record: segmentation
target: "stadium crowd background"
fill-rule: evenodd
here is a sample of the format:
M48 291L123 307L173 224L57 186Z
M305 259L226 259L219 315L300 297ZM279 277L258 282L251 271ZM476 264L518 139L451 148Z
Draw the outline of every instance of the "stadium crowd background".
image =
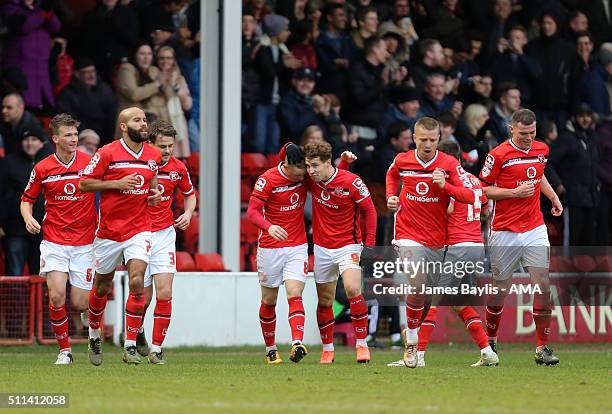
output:
M510 115L520 107L530 108L538 114L538 138L550 144L551 152L546 175L567 208L563 219L553 219L545 199L543 205L552 245L608 245L610 236L610 194L612 186L612 4L609 0L322 0L244 0L242 24L242 153L262 153L268 158L243 155L242 201L246 207L254 176L275 162L275 155L286 140L302 143L324 139L332 144L335 156L348 148L360 157L352 167L369 185L379 217L377 245L388 245L392 225L384 198L384 176L395 155L412 147L411 130L419 116L434 116L442 122L442 138L459 143L465 168L477 174L489 150L507 139ZM52 115L65 111L80 120L80 148L91 153L116 137L116 113L134 104L144 108L150 121L158 118L170 120L178 131L176 155L187 162L195 182L198 178L200 81L199 66L200 19L199 1L175 0L42 0L0 0L0 92L2 99L0 178L0 236L3 240L0 275L37 274L40 237L28 234L19 213L19 199L34 163L53 151L45 127ZM253 270L257 232L244 221L242 225L241 248L242 270ZM189 229L178 237L179 250L197 252L197 215ZM41 220L45 209L40 200L34 214Z

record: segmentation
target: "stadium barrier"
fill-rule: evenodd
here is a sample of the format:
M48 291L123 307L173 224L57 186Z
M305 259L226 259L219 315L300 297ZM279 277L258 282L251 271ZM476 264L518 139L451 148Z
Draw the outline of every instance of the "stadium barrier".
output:
M258 313L260 302L260 290L256 273L178 273L174 279L173 294L173 315L164 345L168 347L185 346L220 346L261 345L262 341ZM579 294L584 289L577 289L574 304L554 307L551 330L551 341L584 343L612 341L612 300L608 276L590 282L593 291L606 306L591 306L583 295L582 300ZM524 293L508 300L499 334L500 341L533 343L535 336L535 329L532 318L528 295ZM432 337L432 342L471 342L470 338L463 327L463 321L444 308L438 315L438 324ZM304 342L317 345L320 341L315 314L317 303L314 281L310 274L303 295L306 317ZM277 339L279 343L290 343L290 332L286 318L288 307L284 291L281 287L277 303ZM117 300L108 304L105 322L114 326L114 341L118 343L123 327L123 305ZM127 299L127 277L115 277L115 297ZM145 318L145 333L149 339L152 330L154 298ZM516 283L528 283L526 275L517 274ZM405 324L405 309L400 305L400 316ZM552 278L572 275L552 274ZM478 308L480 315L484 318L484 309Z
M2 276L0 279L0 345L23 345L32 344L34 340L35 328L36 302L36 294L40 286L46 280L37 276Z

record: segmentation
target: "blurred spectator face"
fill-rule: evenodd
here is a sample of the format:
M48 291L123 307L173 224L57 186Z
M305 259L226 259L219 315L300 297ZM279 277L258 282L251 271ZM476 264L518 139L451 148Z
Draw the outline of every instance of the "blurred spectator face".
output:
M328 18L329 23L334 29L338 31L346 29L347 19L345 10L341 8L336 8L333 12Z
M377 33L378 27L378 19L377 12L371 11L366 14L363 21L358 22L360 29L362 29L369 33L373 34Z
M493 81L491 77L487 75L488 76L482 76L478 82L477 92L481 95L485 97L490 97L492 92L493 86Z
M139 67L144 70L148 69L152 62L153 58L153 53L151 47L148 45L143 45L136 51L136 62Z
M302 10L305 8L307 1L308 0L294 0L294 10Z
M471 39L473 40L470 40L470 50L471 58L473 59L480 54L482 47L482 42L483 41Z
M252 38L254 36L256 29L256 22L253 16L251 15L243 15L242 18L242 32L244 37L248 39Z
M528 43L528 39L524 32L521 30L513 30L509 33L508 38L509 42L512 46L516 48L518 46L522 48Z
M30 157L34 158L37 153L43 148L43 142L39 138L32 136L28 136L22 140L22 148L25 153Z
M74 153L77 149L78 142L79 140L78 135L78 131L76 126L59 126L59 135L53 135L52 139L56 146L62 150L69 153Z
M386 43L384 40L380 40L376 46L372 48L372 53L377 61L379 62L379 64L385 63L389 55L387 51L387 48Z
M455 130L452 125L446 125L441 123L440 125L441 135L441 140L446 140L448 139L454 134Z
M303 140L302 145L305 145L309 143L318 142L324 142L324 139L322 131L320 128L315 128L317 129L312 128L314 129L306 135Z
M552 37L557 31L557 25L554 19L547 15L545 15L542 19L541 24L542 32L545 37Z
M581 55L586 53L591 54L594 48L593 42L591 40L588 36L581 36L576 39L577 46L577 52Z
M265 4L265 0L253 0L252 3L255 9L258 10L263 8Z
M502 107L506 109L510 112L513 113L520 109L521 105L521 97L519 89L509 89L500 99L500 103Z
M75 71L74 76L84 84L89 87L95 86L97 82L97 74L95 66L87 66Z
M444 58L442 66L442 69L446 71L450 70L454 65L454 50L450 48L443 48L443 52Z
M172 70L175 64L175 59L174 54L171 50L167 49L162 51L158 53L157 58L157 65L161 71L167 71Z
M494 6L494 14L499 20L504 21L509 17L512 11L511 2L510 0L496 0Z
M445 81L443 76L429 76L425 89L425 91L434 101L438 102L443 100L445 96Z
M444 2L443 3L446 8L451 11L454 11L457 5L458 1L459 0L444 0Z
M416 118L420 109L420 103L417 99L412 101L408 101L400 103L398 106L400 109L407 117L412 118Z
M34 1L35 0L23 0L23 4L30 8L33 7Z
M407 130L402 131L398 138L391 138L390 142L392 146L396 152L405 152L409 150L412 143L413 143L412 136L410 129L405 129Z
M370 5L371 4L371 0L358 0L358 2L359 6L366 7Z
M445 59L444 52L442 47L440 43L437 42L433 44L433 46L426 52L426 56L428 56L431 58L434 67L441 67L444 65Z
M113 9L116 5L118 2L118 0L103 0L102 3L106 9Z
M393 15L396 20L398 20L409 15L409 4L408 0L397 0L394 2L393 9Z
M276 37L279 43L286 43L291 33L288 28L287 26L280 34Z
M547 137L546 137L549 142L555 142L558 137L558 132L555 122L551 123L550 130L547 135Z
M292 79L292 83L295 89L300 95L305 96L310 96L315 86L315 80L306 77L299 79Z
M398 40L393 36L388 36L384 38L384 39L386 46L387 52L391 55L392 55L397 51L398 45Z
M581 113L574 115L575 122L582 130L586 130L590 129L593 123L593 116L592 114L587 112L588 113Z
M79 138L79 149L93 156L97 151L100 140L97 135L89 134L91 135L85 135Z
M23 115L24 111L24 105L22 101L13 95L8 95L3 99L2 104L2 115L4 122L11 124L16 124L20 120Z
M569 25L572 31L576 33L576 32L587 31L589 26L588 25L588 20L586 16L582 12L578 12L578 13L571 21L570 19Z

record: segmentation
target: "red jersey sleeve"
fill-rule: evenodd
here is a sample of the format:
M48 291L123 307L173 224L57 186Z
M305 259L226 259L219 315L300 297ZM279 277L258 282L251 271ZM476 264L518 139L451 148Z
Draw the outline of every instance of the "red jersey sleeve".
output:
M366 198L370 198L370 193L366 185L361 178L355 177L351 184L350 189L350 193L351 197L356 203L360 203L366 199Z
M399 170L396 164L397 156L393 162L390 166L387 172L386 177L386 197L387 199L392 196L396 196L399 188L400 178Z
M502 162L499 158L495 152L491 152L486 156L485 162L481 171L479 177L482 182L487 185L494 185L500 172Z
M190 195L194 193L194 188L191 181L189 173L186 168L182 165L182 176L180 180L178 182L178 187L181 192L186 196Z
M269 229L272 224L264 218L263 210L265 205L264 201L256 197L251 197L248 207L247 212L247 216L250 221L258 227L266 231Z
M475 202L475 192L470 188L464 188L462 177L467 175L457 160L453 160L456 161L449 171L449 177L443 189L450 196L460 202L471 204Z
M42 179L41 174L36 165L32 170L28 183L21 198L21 201L31 203L35 203L42 190Z
M364 244L367 246L374 247L376 244L377 218L376 210L372 201L371 197L369 197L359 204L360 214L364 224L361 228L365 236L364 239Z
M109 166L110 158L106 151L98 151L91 159L89 163L83 172L82 178L102 179Z
M252 192L251 196L259 199L264 202L267 202L271 194L272 188L271 182L269 183L267 178L262 174L257 180L254 186L253 192Z

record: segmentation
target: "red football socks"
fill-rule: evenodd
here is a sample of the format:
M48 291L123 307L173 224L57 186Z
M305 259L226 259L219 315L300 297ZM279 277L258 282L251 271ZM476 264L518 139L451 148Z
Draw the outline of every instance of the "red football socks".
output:
M167 330L170 324L171 319L172 307L172 298L165 300L157 299L154 311L154 320L152 340L153 345L161 346L165 338Z
M292 337L292 341L302 341L303 339L304 332L305 314L302 299L302 297L293 297L288 299L289 308L289 312L288 317Z
M67 315L65 305L58 307L54 307L51 305L49 305L49 312L52 328L56 339L60 349L60 351L71 349L68 331L69 328Z

